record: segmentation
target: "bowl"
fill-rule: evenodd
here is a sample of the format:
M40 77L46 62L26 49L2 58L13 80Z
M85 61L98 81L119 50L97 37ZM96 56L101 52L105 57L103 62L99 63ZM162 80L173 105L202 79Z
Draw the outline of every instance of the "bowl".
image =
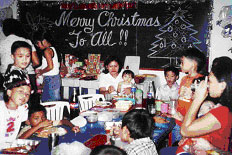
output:
M91 123L97 122L98 120L98 116L96 115L91 115L87 116L87 121Z
M136 75L134 78L136 84L143 83L145 79L145 76L141 75Z

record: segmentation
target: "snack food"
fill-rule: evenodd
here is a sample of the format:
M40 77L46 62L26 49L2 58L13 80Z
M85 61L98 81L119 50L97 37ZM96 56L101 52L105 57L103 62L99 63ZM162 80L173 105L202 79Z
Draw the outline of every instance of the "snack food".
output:
M116 108L117 109L121 111L128 111L131 107L133 103L130 101L119 100L119 102L118 100L115 104Z
M169 121L161 117L154 116L153 118L156 124L157 123L169 123Z
M67 133L66 129L59 127L60 128L56 127L46 127L41 131L36 132L38 137L44 138L48 138L48 136L52 133L56 133L60 136L62 136L66 134Z
M219 153L214 150L210 150L206 151L207 155L221 155Z

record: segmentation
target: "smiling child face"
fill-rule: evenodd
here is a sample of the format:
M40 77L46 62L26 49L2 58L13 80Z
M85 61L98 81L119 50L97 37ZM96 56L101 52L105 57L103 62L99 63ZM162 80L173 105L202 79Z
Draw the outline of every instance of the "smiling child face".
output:
M17 49L16 50L12 56L12 57L14 61L14 65L22 69L25 69L29 64L31 60L31 53L30 49L22 47L21 47Z

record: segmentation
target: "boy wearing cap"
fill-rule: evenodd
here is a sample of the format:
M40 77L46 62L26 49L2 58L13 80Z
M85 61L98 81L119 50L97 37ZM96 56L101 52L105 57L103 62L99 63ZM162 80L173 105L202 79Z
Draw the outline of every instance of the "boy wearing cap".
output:
M30 96L31 88L29 80L16 72L12 72L6 75L4 81L4 101L0 101L0 148L5 146L1 144L3 144L6 142L11 142L15 140L19 131L22 122L26 120L27 120L28 106L26 103L28 102Z

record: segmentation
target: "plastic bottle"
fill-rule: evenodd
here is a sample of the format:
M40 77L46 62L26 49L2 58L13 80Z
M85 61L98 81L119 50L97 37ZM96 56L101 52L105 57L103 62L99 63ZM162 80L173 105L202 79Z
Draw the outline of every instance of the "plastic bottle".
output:
M70 102L70 120L71 120L76 117L79 116L79 111L80 113L79 106L79 102L78 98L79 94L79 89L76 90L76 88L73 88L73 94L71 95Z
M131 91L131 97L133 100L133 104L135 104L136 96L136 89L137 89L135 84L132 84Z
M154 97L154 93L152 83L150 80L149 85L149 89L148 90L146 102L147 110L149 110L148 106L149 108L149 105L153 105L155 101Z

